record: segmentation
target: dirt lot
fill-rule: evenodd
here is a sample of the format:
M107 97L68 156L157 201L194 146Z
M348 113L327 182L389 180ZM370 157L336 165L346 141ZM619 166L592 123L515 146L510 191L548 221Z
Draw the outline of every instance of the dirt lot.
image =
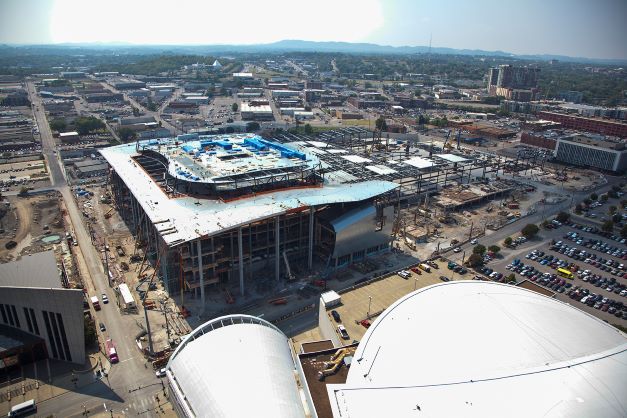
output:
M0 261L5 262L16 259L19 255L39 252L52 248L53 244L60 242L65 233L65 229L59 204L61 197L56 191L44 195L22 198L13 196L6 198L2 203L2 209L0 213L0 230L4 230L0 235ZM15 247L7 249L5 245L11 241L18 243ZM50 236L48 244L41 240ZM59 236L58 240L54 240L54 236Z

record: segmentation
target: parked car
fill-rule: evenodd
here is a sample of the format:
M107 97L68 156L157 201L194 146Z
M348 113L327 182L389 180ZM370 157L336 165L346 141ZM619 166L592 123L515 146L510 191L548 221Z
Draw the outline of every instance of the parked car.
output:
M341 318L339 313L335 310L333 310L332 309L331 314L333 318L336 322L341 322Z
M343 339L347 340L350 338L348 333L344 326L339 324L337 328L340 335Z

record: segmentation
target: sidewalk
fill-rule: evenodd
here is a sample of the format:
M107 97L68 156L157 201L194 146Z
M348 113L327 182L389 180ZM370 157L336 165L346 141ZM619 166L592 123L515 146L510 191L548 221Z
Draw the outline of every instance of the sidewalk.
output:
M84 369L76 369L68 373L57 375L53 372L51 382L46 381L47 375L42 379L27 378L17 383L2 388L0 394L0 415L6 416L11 407L19 403L32 399L39 403L75 390L93 383L98 380L95 375L96 369L99 369L101 364L105 369L108 369L109 364L102 354L97 353L89 356L89 364L86 364Z

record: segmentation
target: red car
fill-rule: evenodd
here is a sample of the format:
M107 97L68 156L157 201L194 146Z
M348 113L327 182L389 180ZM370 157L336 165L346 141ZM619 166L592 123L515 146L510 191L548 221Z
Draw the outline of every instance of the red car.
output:
M371 326L371 322L367 319L365 319L361 321L360 324L366 328L369 328Z
M411 271L419 275L423 274L422 273L420 269L416 267L414 267L410 268Z

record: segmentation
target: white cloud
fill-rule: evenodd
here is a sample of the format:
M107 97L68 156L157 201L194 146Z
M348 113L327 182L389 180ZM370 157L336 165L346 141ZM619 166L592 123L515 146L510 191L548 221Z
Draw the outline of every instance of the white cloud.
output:
M219 1L167 0L138 1L134 0L111 0L95 3L78 0L56 0L51 17L51 32L53 42L107 42L116 41L143 44L249 44L273 42L283 39L301 39L319 41L361 41L375 30L383 26L384 20L380 0L319 0L315 1L289 0L243 0L232 2Z

